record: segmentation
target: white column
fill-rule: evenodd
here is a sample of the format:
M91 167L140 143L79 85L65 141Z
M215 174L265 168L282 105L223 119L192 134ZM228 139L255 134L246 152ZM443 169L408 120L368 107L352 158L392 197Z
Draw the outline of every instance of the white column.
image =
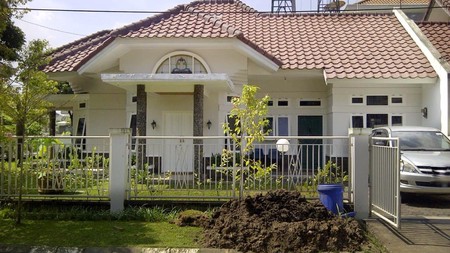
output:
M124 202L126 198L126 194L128 177L128 155L129 149L128 144L130 137L131 130L128 128L115 128L109 130L110 140L110 151L109 174L110 182L109 180L110 198L110 212L116 212L124 210Z
M370 163L369 158L369 134L371 133L371 129L350 129L349 133L352 138L352 143L353 147L352 151L352 170L351 174L352 182L354 209L356 213L356 218L365 219L369 217L370 192L369 191L369 169Z

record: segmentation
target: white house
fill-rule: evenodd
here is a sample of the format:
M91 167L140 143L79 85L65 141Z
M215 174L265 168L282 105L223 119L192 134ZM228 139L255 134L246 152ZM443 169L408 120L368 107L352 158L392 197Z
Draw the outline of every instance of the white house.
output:
M78 135L107 135L110 128L135 127L137 135L176 136L210 136L223 135L222 125L231 109L231 97L239 95L244 84L259 85L261 94L268 94L272 99L269 112L274 136L346 135L350 127L364 128L379 125L420 125L437 127L448 134L448 90L441 81L439 71L407 29L404 22L408 20L401 12L384 14L369 13L303 14L272 14L260 13L238 0L215 0L211 1L194 1L121 28L99 32L59 48L52 55L53 60L45 69L52 79L69 82L76 94L54 103L73 110L74 132Z

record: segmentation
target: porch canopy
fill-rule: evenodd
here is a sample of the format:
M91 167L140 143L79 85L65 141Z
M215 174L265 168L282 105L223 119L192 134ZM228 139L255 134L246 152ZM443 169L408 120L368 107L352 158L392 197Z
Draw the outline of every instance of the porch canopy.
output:
M227 74L218 73L210 74L153 74L137 73L135 74L101 74L102 81L132 92L136 92L136 84L142 84L146 86L146 92L193 92L194 88L194 85L203 85L208 88L231 91L235 92L235 86Z

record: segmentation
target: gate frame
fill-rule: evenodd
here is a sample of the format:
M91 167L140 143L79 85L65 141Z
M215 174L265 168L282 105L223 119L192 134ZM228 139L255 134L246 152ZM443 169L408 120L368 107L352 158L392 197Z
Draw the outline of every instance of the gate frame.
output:
M399 138L375 137L370 136L369 139L370 166L369 167L369 203L370 213L375 215L394 227L401 230L401 207L400 184L400 157ZM380 157L375 157L374 152L378 149L382 153ZM377 169L381 169L381 171L374 171Z

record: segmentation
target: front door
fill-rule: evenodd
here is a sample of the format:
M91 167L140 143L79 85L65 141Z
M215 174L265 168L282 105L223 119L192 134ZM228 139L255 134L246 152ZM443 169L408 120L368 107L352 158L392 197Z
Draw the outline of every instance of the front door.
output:
M300 139L300 146L301 160L302 168L310 170L316 169L323 164L321 163L322 157L322 139ZM323 136L323 121L322 116L298 116L298 136Z
M182 112L168 112L164 113L164 136L179 136L176 138L169 138L164 141L164 149L162 171L165 172L193 172L193 140L180 137L183 136L193 136L193 116L192 112L180 111Z

